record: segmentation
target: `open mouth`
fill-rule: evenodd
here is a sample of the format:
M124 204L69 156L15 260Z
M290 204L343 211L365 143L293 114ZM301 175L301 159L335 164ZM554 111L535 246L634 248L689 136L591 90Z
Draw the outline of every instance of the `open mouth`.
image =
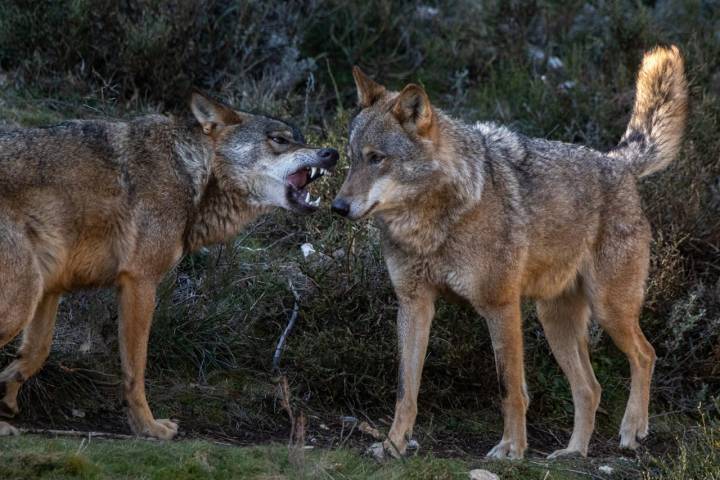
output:
M286 180L287 190L287 197L290 204L302 211L313 211L319 208L321 197L313 198L311 194L306 188L310 183L324 176L330 175L330 171L321 167L308 166L302 168L287 176Z

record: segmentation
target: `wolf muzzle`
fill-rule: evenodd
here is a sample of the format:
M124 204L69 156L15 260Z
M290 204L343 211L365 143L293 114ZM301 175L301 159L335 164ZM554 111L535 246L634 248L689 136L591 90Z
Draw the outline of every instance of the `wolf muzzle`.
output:
M336 213L344 217L347 217L350 211L350 206L349 202L342 198L335 198L331 205L331 210Z

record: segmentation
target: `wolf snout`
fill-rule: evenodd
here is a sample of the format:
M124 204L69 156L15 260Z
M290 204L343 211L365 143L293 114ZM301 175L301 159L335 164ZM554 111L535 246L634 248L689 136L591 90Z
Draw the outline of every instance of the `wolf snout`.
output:
M349 202L342 198L337 198L332 202L331 207L332 211L342 216L347 217L350 211L350 206Z
M323 148L317 151L317 156L321 161L325 162L324 165L326 167L331 167L335 166L339 158L339 154L337 150L333 148Z

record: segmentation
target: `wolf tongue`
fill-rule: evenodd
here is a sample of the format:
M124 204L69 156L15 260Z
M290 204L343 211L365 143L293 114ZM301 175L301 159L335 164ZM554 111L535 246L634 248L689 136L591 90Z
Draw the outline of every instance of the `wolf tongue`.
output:
M288 176L287 180L294 188L299 189L303 188L307 183L307 172L304 168Z

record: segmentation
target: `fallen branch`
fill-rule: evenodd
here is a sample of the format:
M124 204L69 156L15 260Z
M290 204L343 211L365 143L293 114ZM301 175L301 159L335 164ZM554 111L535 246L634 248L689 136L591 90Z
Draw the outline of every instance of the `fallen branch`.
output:
M57 436L64 436L88 438L99 438L123 440L143 440L155 442L162 440L150 437L144 437L132 435L106 432L89 431L67 430L44 429L38 428L20 428L19 430L21 434L33 434Z
M133 440L153 442L164 442L164 440L151 437L107 432L68 430L47 429L37 428L18 428L17 430L22 434L54 436L75 437L85 439L90 439L95 438L113 440ZM234 445L231 443L204 438L203 440L217 445L228 446Z

